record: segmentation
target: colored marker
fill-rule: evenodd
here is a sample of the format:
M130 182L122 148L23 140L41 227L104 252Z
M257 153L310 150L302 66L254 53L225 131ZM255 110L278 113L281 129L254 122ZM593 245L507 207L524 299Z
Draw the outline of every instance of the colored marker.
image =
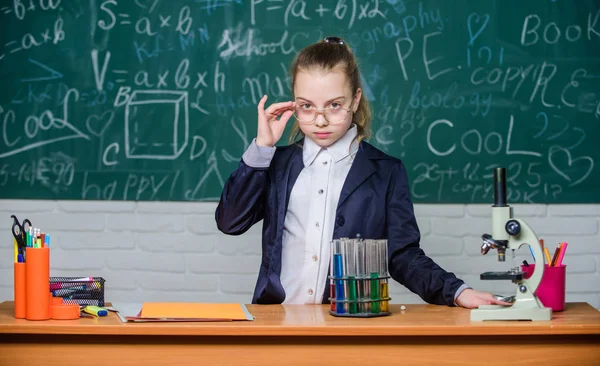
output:
M108 315L108 311L105 309L95 306L87 305L89 306L84 307L83 310L86 313L96 316L100 317L102 316L106 316Z

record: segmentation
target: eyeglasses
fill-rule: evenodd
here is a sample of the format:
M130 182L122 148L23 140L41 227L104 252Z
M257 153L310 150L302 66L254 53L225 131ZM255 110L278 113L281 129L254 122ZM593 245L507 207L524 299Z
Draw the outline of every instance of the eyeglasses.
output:
M327 43L343 45L345 44L345 42L342 38L333 36L329 36L331 37L326 37L323 41Z
M301 124L312 124L316 121L317 115L322 114L325 119L329 124L336 125L344 123L351 112L352 104L351 104L349 109L344 108L340 103L333 102L323 109L318 109L307 103L297 104L294 114L294 118Z

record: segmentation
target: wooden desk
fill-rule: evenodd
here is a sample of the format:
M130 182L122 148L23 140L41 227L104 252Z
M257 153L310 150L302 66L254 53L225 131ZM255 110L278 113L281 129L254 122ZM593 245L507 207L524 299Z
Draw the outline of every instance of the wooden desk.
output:
M468 309L429 305L408 305L402 312L399 305L391 305L392 316L367 319L336 318L329 315L325 306L248 305L248 309L256 317L254 321L214 323L155 323L123 324L113 312L107 317L66 321L28 321L13 318L13 302L0 303L0 365L79 365L84 366L103 365L297 365L432 365L440 364L461 365L600 365L600 312L585 303L569 303L564 312L554 314L551 322L471 322Z

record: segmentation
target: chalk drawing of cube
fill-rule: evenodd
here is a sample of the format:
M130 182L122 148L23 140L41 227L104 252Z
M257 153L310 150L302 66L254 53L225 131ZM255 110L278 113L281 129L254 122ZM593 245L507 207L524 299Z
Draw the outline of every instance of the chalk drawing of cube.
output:
M134 159L169 160L176 159L181 154L188 144L189 132L188 95L186 91L142 90L133 92L126 106L125 113L125 153L127 158Z

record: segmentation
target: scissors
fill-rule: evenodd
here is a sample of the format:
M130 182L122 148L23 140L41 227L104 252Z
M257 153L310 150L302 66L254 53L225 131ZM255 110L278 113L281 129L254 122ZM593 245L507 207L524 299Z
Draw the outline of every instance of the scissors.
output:
M27 226L28 225L30 229L32 226L30 219L25 219L21 225L18 219L15 215L11 215L14 221L12 227L12 232L15 239L16 239L20 254L22 254L27 246L27 238L26 234L28 229Z

